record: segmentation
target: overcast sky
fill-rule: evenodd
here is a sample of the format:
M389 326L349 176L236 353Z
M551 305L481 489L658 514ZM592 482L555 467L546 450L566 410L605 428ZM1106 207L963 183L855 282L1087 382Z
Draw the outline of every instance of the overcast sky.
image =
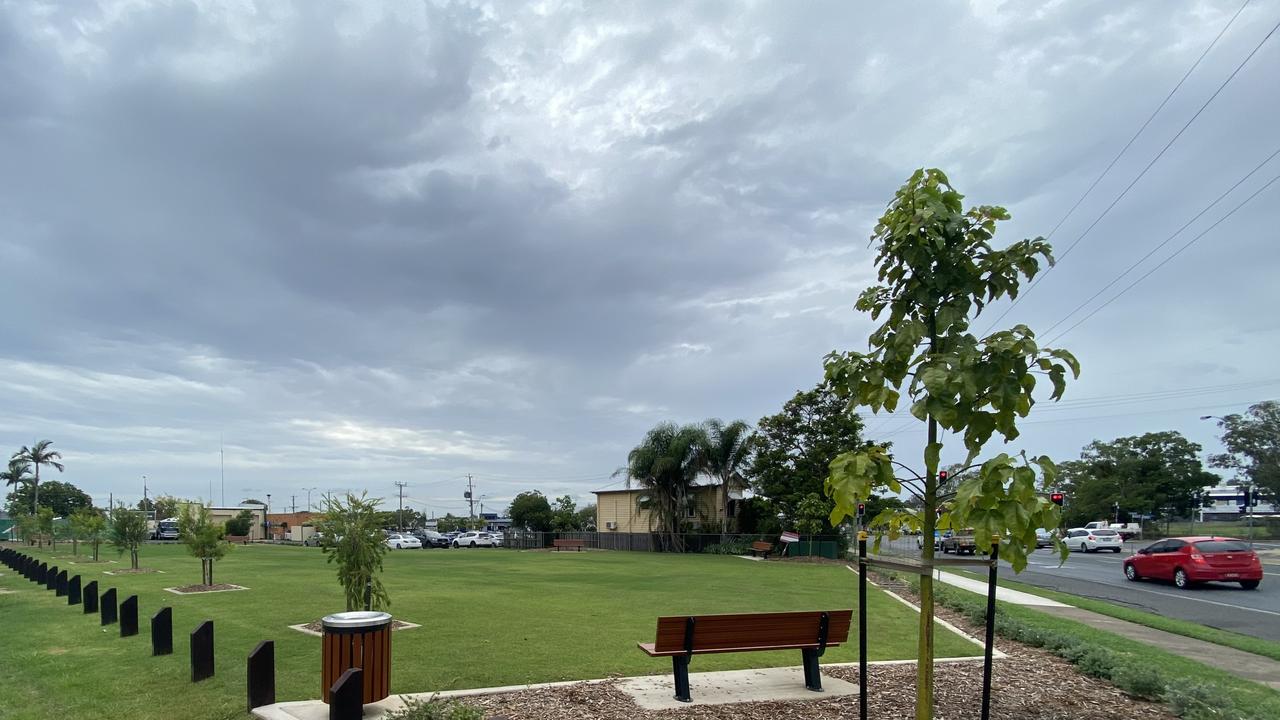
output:
M328 490L363 489L390 498L402 480L412 508L459 513L468 472L490 511L524 488L590 499L656 421L756 420L819 380L824 353L863 347L872 324L851 307L873 276L868 237L887 200L917 166L942 167L971 203L1006 205L1013 215L997 242L1049 233L1237 11L1241 2L879 3L512 3L38 2L0 0L0 447L7 452L46 437L64 454L66 479L105 501L161 493L233 502L272 493L272 508ZM1215 426L1198 419L1278 396L1277 183L1148 278L1060 339L1085 366L1059 409L1040 404L1013 447L1069 460L1089 441L1175 428L1215 451ZM1127 195L1082 239L1082 235L1280 19L1280 2L1253 0L1128 152L1050 239L1065 260L1000 322L1047 330L1280 147L1280 37L1269 40ZM1093 304L1102 302L1280 173L1278 158ZM922 439L914 422L872 419L872 436L894 440L903 459L916 460ZM982 331L1005 306L975 322Z

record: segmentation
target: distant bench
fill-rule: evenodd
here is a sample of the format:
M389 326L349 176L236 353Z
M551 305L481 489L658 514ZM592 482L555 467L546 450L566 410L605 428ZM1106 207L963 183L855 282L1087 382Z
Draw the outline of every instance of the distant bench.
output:
M691 703L688 669L690 658L696 654L801 649L806 689L822 691L818 659L827 647L836 646L847 641L851 622L852 610L658 617L654 643L637 643L641 650L652 657L672 657L676 700Z
M223 539L230 543L247 544L249 541L249 537L242 535L225 535Z
M752 542L750 552L753 557L760 553L766 560L773 549L772 543L761 541Z
M581 539L553 539L553 546L557 552L558 551L571 548L580 552L585 546L585 540Z

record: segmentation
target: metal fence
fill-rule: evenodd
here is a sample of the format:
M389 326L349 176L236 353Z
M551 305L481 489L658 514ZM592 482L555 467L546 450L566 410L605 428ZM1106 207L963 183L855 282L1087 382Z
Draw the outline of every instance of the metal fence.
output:
M555 539L583 540L585 548L638 552L671 551L694 553L724 551L745 553L752 542L766 541L781 549L777 534L759 534L683 533L672 536L655 533L585 532L539 532L508 530L503 535L503 547L518 549L538 549L551 548ZM797 544L802 554L834 555L833 546L838 546L838 539L833 536L821 536L811 539L806 536L805 541Z

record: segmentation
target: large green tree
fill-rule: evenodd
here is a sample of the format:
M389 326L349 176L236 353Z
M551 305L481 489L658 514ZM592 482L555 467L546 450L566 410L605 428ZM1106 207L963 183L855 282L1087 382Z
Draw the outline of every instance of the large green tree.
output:
M782 513L787 523L794 525L798 504L815 493L830 512L835 506L823 493L831 462L842 453L870 446L863 439L863 424L858 415L847 411L847 402L836 394L831 386L825 382L810 390L797 392L778 413L761 418L751 442L752 456L744 471L756 496L769 500L773 510L766 513L763 508L752 509L752 518ZM752 529L773 527L771 522L752 522Z
M751 428L746 422L739 420L725 423L719 419L712 418L703 423L706 443L700 454L704 473L720 484L721 505L725 513L724 532L736 532L734 520L729 513L731 492L744 489L748 483L743 476L751 454Z
M656 426L648 432L642 442L629 452L627 466L616 473L625 475L627 487L638 487L644 491L637 498L638 507L649 512L653 530L658 533L660 546L666 550L679 552L683 550L683 540L680 534L683 520L692 500L692 492L696 478L704 469L698 452L707 445L705 430L701 426L691 425L680 426L667 422Z
M539 490L520 492L512 501L507 511L507 515L512 521L513 527L538 532L546 532L550 530L552 525L552 511L549 501Z
M1200 458L1201 446L1171 430L1115 439L1109 442L1095 441L1083 449L1080 460L1062 464L1060 478L1069 498L1063 518L1067 526L1078 526L1091 521L1114 518L1117 505L1122 516L1159 513L1169 509L1175 515L1191 512L1194 495L1203 488L1217 484L1219 477L1204 470Z
M551 523L552 529L559 532L578 531L582 529L579 519L576 504L570 495L565 495L557 498L551 510Z
M1222 430L1221 440L1229 452L1215 455L1211 459L1212 466L1236 470L1250 484L1258 488L1266 495L1273 499L1280 499L1280 401L1264 401L1251 406L1246 413L1228 415L1220 419L1219 425Z
M78 509L92 506L92 500L89 495L70 483L55 481L47 481L39 486L40 498L39 502L41 506L50 508L56 517L69 517ZM11 513L20 508L27 508L31 505L36 488L35 484L26 484L8 496L8 508Z
M879 282L862 292L855 307L883 323L870 334L867 351L832 352L825 361L826 377L851 414L859 406L894 412L905 391L912 415L927 426L927 441L922 464L912 468L881 446L846 451L832 462L825 490L835 503L832 524L856 512L856 505L880 489L896 494L904 488L919 498L921 509L886 508L869 524L886 528L891 536L904 526L920 529L928 538L935 528L935 513L947 498L940 496L938 475L944 448L940 431L962 436L965 469L978 468L959 484L940 524L974 528L981 549L990 550L994 538L1001 539L1000 552L1020 572L1036 542L1035 528L1057 526L1057 507L1038 494L1037 485L1051 479L1056 468L1047 456L1019 462L1004 452L978 464L978 455L995 432L1009 442L1018 436L1017 420L1030 413L1039 377L1048 378L1053 387L1050 398L1056 401L1064 392L1067 372L1078 375L1078 364L1069 352L1040 347L1028 326L1020 325L980 337L969 331L971 322L994 300L1016 296L1021 283L1039 273L1041 261L1052 262L1050 246L1041 238L1020 241L1000 250L990 245L998 222L1010 218L1005 208L987 206L963 209L962 198L939 169L917 170L898 191L873 231ZM932 575L926 571L920 578L920 618L917 672L917 720L933 717L934 604ZM924 543L923 565L932 565L933 545Z
M15 490L7 496L9 504L7 510L12 515L17 515L19 510L25 511L29 509L25 504L20 508L15 508L13 501L14 493L28 486L34 478L30 470L30 463L15 456L8 461L7 469L0 472L0 480L4 481L6 487L11 487Z
M15 459L29 463L34 469L34 475L31 484L33 488L32 505L32 512L36 513L39 502L40 468L47 465L61 472L64 470L60 452L51 449L51 441L46 439L36 442L31 447L24 446L12 456Z

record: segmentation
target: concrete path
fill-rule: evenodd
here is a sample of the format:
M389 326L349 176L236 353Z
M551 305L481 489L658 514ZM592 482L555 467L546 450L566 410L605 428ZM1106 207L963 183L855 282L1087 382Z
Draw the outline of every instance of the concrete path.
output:
M1280 691L1280 661L1217 644L1167 632L1097 613L1026 593L999 587L997 591L997 599L1014 604L1044 609L1055 616L1075 620L1094 628L1116 634L1210 666L1244 679L1260 683ZM987 593L987 582L941 572L941 582L984 595Z
M686 703L675 700L671 675L635 677L620 681L617 688L629 696L642 708L649 710L679 709L696 705L706 705L761 701L810 700L858 694L858 686L852 683L832 677L822 677L823 692L810 691L805 688L802 668L796 667L774 668L690 673L690 691L692 702Z

